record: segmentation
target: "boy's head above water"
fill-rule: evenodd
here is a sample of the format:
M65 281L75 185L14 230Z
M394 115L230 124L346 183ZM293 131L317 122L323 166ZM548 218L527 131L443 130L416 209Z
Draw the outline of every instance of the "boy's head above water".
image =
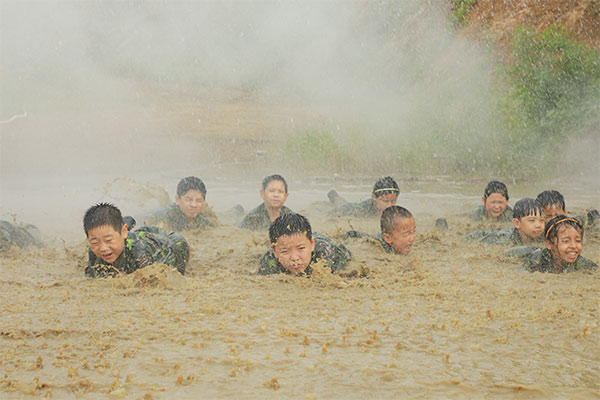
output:
M555 190L547 190L549 191L544 191L538 194L536 199L541 205L545 215L545 219L546 223L556 217L560 215L566 215L566 210L565 201L563 195L559 192Z
M183 178L177 185L176 204L184 215L191 220L200 214L204 207L205 207L206 189L205 185L201 179L193 176Z
M123 223L123 219L120 211L117 207L110 203L100 203L89 208L84 215L83 224L90 248L94 254L109 263L114 263L123 251L127 234L127 225Z
M312 258L312 253L315 248L315 240L312 236L312 232L310 224L307 218L299 214L292 213L279 216L270 226L269 233L271 247L276 258L283 267L293 274L300 274L309 266Z
M377 180L373 188L372 197L375 202L375 205L379 213L380 213L388 207L396 204L397 198L399 193L399 189L398 185L394 179L390 176L386 176Z
M263 179L261 188L260 195L264 202L266 207L273 209L281 208L287 199L288 195L288 185L284 178L280 175L275 174L268 176Z
M483 205L484 205L489 218L498 218L507 208L509 199L508 190L505 184L499 181L490 181L485 188L482 198Z
M547 223L544 232L546 243L546 248L551 251L554 261L560 264L574 263L582 252L582 245L584 230L580 222L576 219L561 215L554 218Z
M413 244L416 237L416 225L415 220L411 213L406 209L402 207L394 205L385 209L382 214L380 222L383 240L390 245L395 252L404 255L408 255L412 249Z
M516 202L513 208L513 224L520 234L523 240L526 241L540 237L544 232L545 221L542 207L536 200L529 198L525 198Z

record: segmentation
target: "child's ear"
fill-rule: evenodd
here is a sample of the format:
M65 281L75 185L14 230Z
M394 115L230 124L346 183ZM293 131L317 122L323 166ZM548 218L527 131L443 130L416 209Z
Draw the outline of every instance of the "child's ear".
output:
M374 193L372 193L372 199L375 200L376 200L376 197Z
M547 240L546 239L545 244L547 249L552 250L552 246L553 247L551 242Z
M486 201L485 196L482 196L482 199L481 197L483 205L487 204L486 203Z
M520 219L516 218L513 218L512 223L513 221L513 224L516 229L520 229Z
M121 230L121 235L123 238L127 238L128 234L128 226L127 224L123 224L122 231Z
M311 251L314 251L316 244L316 242L314 236L311 239Z
M385 242L389 244L391 244L392 239L390 235L387 233L382 233L382 237Z
M259 193L262 200L264 201L265 197L265 194L263 190L260 190Z

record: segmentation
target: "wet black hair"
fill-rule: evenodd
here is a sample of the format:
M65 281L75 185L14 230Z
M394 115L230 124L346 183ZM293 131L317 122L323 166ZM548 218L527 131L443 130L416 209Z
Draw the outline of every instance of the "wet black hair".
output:
M563 195L559 192L555 190L549 190L541 192L537 195L536 200L540 203L543 208L554 205L558 205L561 206L562 210L566 210L565 201Z
M301 234L305 234L310 241L312 238L312 233L311 226L307 218L299 214L293 213L289 213L287 214L281 215L273 221L269 228L269 236L271 244L275 244L278 238L285 235L290 235L298 233Z
M262 191L264 192L269 184L273 181L281 181L284 185L286 194L288 191L288 185L286 181L281 175L275 174L265 177L262 182Z
M380 225L382 233L392 234L395 226L395 220L398 218L410 218L414 216L406 208L399 206L395 205L386 208L382 213L380 221Z
M566 215L559 215L548 222L545 227L544 234L546 241L552 242L558 235L559 227L565 224L569 225L577 229L581 232L581 237L583 240L584 230L581 222L577 219L565 216Z
M191 190L197 190L201 192L205 199L207 191L205 185L202 180L194 176L190 176L185 178L181 179L177 186L177 196L180 198Z
M534 216L538 215L543 217L544 213L541 205L538 201L531 198L523 198L516 202L513 208L513 218L520 219L527 216Z
M505 184L502 182L494 180L495 181L490 181L486 186L485 190L484 191L484 200L488 200L487 199L490 195L494 193L498 193L502 195L506 198L507 202L509 199L508 190Z
M395 180L389 176L378 179L374 185L372 194L373 193L377 199L382 196L387 194L394 193L399 194L399 187Z
M111 203L99 203L89 208L86 212L83 219L83 228L87 236L90 230L102 226L110 226L119 233L123 226L123 218L120 210L116 206Z

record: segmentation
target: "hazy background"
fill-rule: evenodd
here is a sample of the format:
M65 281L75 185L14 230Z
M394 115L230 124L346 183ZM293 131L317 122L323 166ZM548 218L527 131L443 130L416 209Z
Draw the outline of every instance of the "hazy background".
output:
M391 146L416 149L399 163L418 170L426 147L434 144L444 151L428 156L440 164L440 174L448 173L443 164L450 157L460 160L463 170L487 180L475 166L486 154L472 149L483 139L500 132L491 97L491 77L496 60L492 47L471 44L457 34L448 21L447 1L404 0L400 1L325 1L134 2L0 1L0 163L2 212L37 216L43 209L46 216L56 218L68 214L74 222L91 202L103 198L106 184L121 176L164 186L171 194L181 176L198 175L212 187L225 180L242 182L254 197L260 177L277 171L294 179L302 179L314 173L300 169L295 161L303 155L274 153L273 143L289 141L299 130L327 130L338 143L352 143L357 150L355 170L378 175L390 174L401 180L406 176L391 164L399 160L381 155ZM218 206L225 207L236 201L229 182ZM332 170L324 174L326 179L344 171ZM597 181L598 170L591 172L591 182Z

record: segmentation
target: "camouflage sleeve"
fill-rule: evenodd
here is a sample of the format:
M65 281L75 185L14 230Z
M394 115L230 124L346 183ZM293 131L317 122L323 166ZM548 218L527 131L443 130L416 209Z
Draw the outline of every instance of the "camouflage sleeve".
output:
M347 203L337 207L329 213L336 216L347 216L364 217L368 217L372 216L373 212L371 204L372 200L366 200L359 203Z
M84 270L84 274L89 277L96 278L100 278L113 277L119 274L119 270L111 265L106 265L89 249L88 251L89 255L88 264Z
M247 215L246 216L240 224L240 228L254 230L258 230L264 227L264 222L260 215L252 212Z
M341 235L341 237L343 240L347 240L351 238L359 238L371 236L367 233L356 230L350 230Z
M580 256L579 256L575 263L575 268L578 269L590 269L597 268L598 264L584 257Z
M166 232L155 226L148 226L138 229L136 232L144 243L135 253L137 269L147 266L153 263L165 264L176 268L183 276L189 259L189 245L183 236L176 232Z
M473 220L480 220L484 219L485 215L486 215L484 206L478 206L472 210L468 215L469 218Z
M508 257L516 257L524 260L530 258L533 252L541 248L534 246L518 246L509 249L503 252L503 256Z
M553 269L553 262L551 253L546 249L542 249L540 248L535 250L531 253L529 257L525 258L523 263L522 270L533 272L551 272Z
M278 262L272 250L268 250L263 256L260 261L258 272L259 275L264 275L277 274L282 272Z
M350 251L344 246L327 237L319 235L315 235L318 242L315 248L315 254L316 258L325 260L325 266L329 267L334 272L343 269L352 258Z
M472 242L476 242L480 241L484 238L489 234L489 231L482 230L478 230L466 235L463 239L465 241Z

